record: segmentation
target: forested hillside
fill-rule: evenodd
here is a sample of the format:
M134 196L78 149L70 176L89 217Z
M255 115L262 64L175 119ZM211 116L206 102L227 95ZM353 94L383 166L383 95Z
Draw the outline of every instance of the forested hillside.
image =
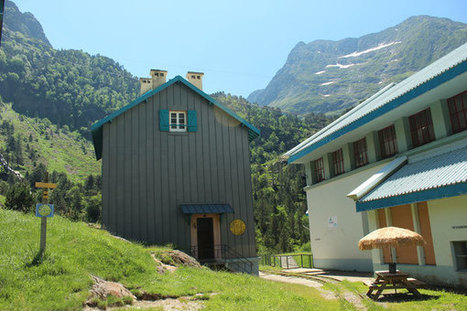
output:
M49 180L60 185L50 195L50 202L55 204L57 213L78 220L95 221L99 219L100 197L100 162L96 161L89 137L89 125L106 114L127 104L136 97L137 79L111 59L101 56L93 56L81 51L52 49L40 25L31 13L21 13L12 2L8 0L5 24L6 29L0 50L0 140L0 152L9 167L23 175L22 183L2 166L0 186L0 200L7 208L30 211L33 202L40 200L40 191L34 191L34 182L43 180L49 171ZM303 189L304 183L304 174L302 166L286 165L279 160L280 155L317 130L330 122L329 118L316 114L311 114L300 117L283 113L278 108L260 107L249 103L243 98L222 93L212 94L216 100L230 108L261 130L261 136L250 143L255 214L259 252L274 252L291 251L309 241L308 221L305 215L306 207Z
M7 1L5 5L4 31L2 38L0 53L0 94L4 102L11 102L15 111L33 117L45 117L60 127L66 124L73 130L78 129L85 135L89 135L88 127L94 122L113 110L117 109L136 97L138 89L138 80L112 59L99 55L92 56L82 51L74 50L56 50L51 46L42 30L41 26L31 13L21 13L12 1Z
M336 114L360 102L391 82L398 82L443 56L467 41L467 24L457 22L444 18L425 16L414 16L395 26L376 33L365 35L359 38L347 38L339 41L319 40L308 43L300 42L291 51L286 62L264 89L255 91L248 97L248 101L280 108L285 111L301 114L315 112Z

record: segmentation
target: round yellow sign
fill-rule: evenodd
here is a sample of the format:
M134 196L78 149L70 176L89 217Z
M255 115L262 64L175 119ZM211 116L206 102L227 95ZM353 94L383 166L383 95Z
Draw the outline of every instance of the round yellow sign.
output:
M46 205L42 205L41 207L40 205L39 211L38 211L41 216L49 216L47 215L51 214L52 210L51 210L50 206Z
M245 222L240 219L236 219L231 222L230 227L231 232L235 235L242 235L246 230L246 226Z

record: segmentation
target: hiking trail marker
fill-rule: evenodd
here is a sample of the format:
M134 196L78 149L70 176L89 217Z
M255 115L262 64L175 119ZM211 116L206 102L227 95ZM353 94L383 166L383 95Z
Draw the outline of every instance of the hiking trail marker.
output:
M49 217L54 217L54 204L48 204L48 190L56 188L57 185L53 183L48 183L48 175L46 172L45 182L36 182L34 187L44 189L43 192L42 203L36 204L36 216L41 218L41 225L40 248L40 255L44 254L46 247L46 241L47 219Z

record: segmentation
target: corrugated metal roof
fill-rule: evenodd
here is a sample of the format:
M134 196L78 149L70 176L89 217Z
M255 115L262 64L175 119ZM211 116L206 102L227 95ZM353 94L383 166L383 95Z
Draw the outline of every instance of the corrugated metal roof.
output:
M209 214L216 213L220 214L225 213L234 213L234 210L232 208L229 204L184 204L180 206L184 214Z
M461 148L429 157L424 157L416 156L420 159L411 162L409 157L409 163L403 167L361 199L360 202L368 202L407 194L417 192L463 183L467 183L467 146Z
M393 86L388 86L351 110L347 113L300 144L288 151L284 156L289 158L289 162L294 162L308 153L321 146L352 130L353 130L370 121L437 86L435 82L431 86L428 82L457 66L453 76L459 75L467 70L467 43L466 43L408 78ZM357 124L357 121L362 119L367 116L371 117L364 119L365 123ZM453 77L445 77L437 83L442 83ZM373 112L379 112L372 115Z

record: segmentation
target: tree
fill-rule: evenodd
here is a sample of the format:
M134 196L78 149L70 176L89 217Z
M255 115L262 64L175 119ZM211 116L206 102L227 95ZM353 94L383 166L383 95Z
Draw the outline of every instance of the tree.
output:
M33 187L35 186L35 182L39 182L44 181L47 171L47 169L45 165L41 163L40 164L36 166L31 174L27 176L27 180L29 181L31 187Z
M24 182L18 182L10 186L6 196L5 205L7 209L15 210L24 212L28 212L32 211L32 207L34 203L34 200L32 195L28 184Z
M91 197L86 199L86 217L87 221L96 223L101 221L101 214L102 210L101 203L101 197L99 196L97 197Z

